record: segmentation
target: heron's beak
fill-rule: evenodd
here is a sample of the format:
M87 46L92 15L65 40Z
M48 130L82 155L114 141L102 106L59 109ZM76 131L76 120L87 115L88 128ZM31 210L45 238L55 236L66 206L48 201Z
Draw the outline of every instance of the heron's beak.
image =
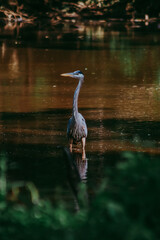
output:
M72 73L64 73L62 74L61 75L61 76L70 77L74 77L74 74Z

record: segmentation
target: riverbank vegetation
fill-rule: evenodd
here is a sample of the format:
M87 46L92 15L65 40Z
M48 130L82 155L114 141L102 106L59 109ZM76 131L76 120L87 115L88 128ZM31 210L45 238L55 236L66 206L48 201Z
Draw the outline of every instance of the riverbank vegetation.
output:
M145 240L160 239L160 229L159 231L160 220L159 216L160 210L159 204L160 200L160 176L159 172L160 166L160 162L157 156L149 156L138 153L123 153L124 162L119 163L113 168L105 169L105 178L99 189L97 189L95 196L90 199L88 203L84 200L84 194L86 191L84 182L80 184L79 196L80 208L77 213L67 210L64 204L53 205L48 201L43 200L38 196L38 192L32 184L12 183L8 183L7 178L7 160L4 155L1 155L0 168L0 227L0 239L6 240L13 239L19 240L26 239L48 240L65 239L65 240L72 239L104 239ZM28 190L28 197L22 198L22 188Z
M88 19L99 20L129 20L134 21L138 19L142 21L144 20L148 21L151 17L151 20L158 20L160 16L160 2L157 0L108 0L84 0L79 1L75 0L73 1L65 0L67 1L51 0L34 0L36 1L28 0L1 0L0 5L0 15L1 19L6 19L10 21L26 21L31 23L37 20L41 21L48 20L55 24L62 22L69 19L77 19L84 20Z

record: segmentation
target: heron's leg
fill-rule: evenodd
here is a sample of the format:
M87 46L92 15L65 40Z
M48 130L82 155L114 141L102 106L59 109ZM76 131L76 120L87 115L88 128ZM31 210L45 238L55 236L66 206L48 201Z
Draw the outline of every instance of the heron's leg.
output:
M85 160L86 159L85 146L86 142L86 138L82 138L82 159Z
M70 152L72 152L72 148L73 140L71 137L69 140L69 144Z

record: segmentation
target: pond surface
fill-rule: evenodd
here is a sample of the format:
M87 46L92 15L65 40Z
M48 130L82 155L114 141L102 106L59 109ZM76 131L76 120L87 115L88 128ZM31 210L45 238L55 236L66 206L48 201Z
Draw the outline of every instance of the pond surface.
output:
M14 27L2 28L0 42L1 69L0 80L0 140L1 152L5 154L8 160L8 181L20 181L33 182L38 189L42 197L49 198L54 202L56 197L55 192L59 193L60 198L73 204L73 197L68 183L63 148L69 145L66 136L67 123L72 113L72 100L77 81L73 79L61 77L60 74L80 69L85 75L85 81L82 87L79 98L79 110L85 118L88 126L88 135L86 149L87 160L82 162L80 148L73 154L81 177L89 188L97 189L104 176L105 168L114 167L115 163L123 160L123 151L143 152L151 157L160 153L160 57L160 34L159 30L136 26L115 25L111 26L104 23L100 25L88 24L81 24L74 28L64 26L62 30L38 31L33 29Z

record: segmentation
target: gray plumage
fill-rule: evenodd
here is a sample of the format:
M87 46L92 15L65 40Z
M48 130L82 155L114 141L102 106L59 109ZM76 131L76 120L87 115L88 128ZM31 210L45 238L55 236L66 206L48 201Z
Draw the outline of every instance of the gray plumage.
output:
M74 143L80 142L83 138L87 139L87 126L84 118L78 111L78 98L80 90L81 87L84 80L84 76L82 72L78 70L72 73L62 74L62 76L69 76L73 78L75 78L79 80L79 82L76 89L74 93L73 102L73 104L72 117L69 119L67 129L67 136L68 138L73 140Z
M85 120L81 114L80 113L76 114L78 115L76 119L75 120L74 116L71 117L68 122L67 129L67 136L69 139L72 138L74 143L80 142L82 139L83 138L87 138L87 126Z

